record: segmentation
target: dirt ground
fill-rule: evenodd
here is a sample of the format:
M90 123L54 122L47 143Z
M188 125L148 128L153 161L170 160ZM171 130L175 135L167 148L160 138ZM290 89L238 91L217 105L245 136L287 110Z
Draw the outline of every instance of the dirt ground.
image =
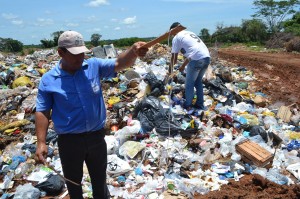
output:
M299 107L300 103L300 54L296 53L276 52L277 53L257 52L249 51L242 47L230 47L232 48L220 49L218 51L218 59L222 64L224 59L232 66L243 66L250 70L252 70L257 79L254 83L258 91L260 91L268 95L270 102L269 106L278 107L282 105L289 105L296 103ZM194 198L197 199L244 199L251 199L256 198L269 199L273 198L284 199L295 199L300 198L300 185L282 186L264 179L257 175L246 175L237 182L233 180L227 185L222 186L221 191L213 191L205 195L199 195Z
M259 175L247 175L242 178L238 181L231 180L228 185L223 185L220 191L213 191L208 194L196 196L195 199L296 199L300 198L300 185L293 185L289 186L285 185L279 185L273 182L266 180Z
M262 92L265 94L267 94L270 100L270 106L273 105L276 107L283 105L290 105L294 103L300 104L300 53L288 53L283 51L271 52L258 52L254 51L246 50L246 48L239 46L235 46L237 47L223 48L218 49L218 59L227 61L232 63L233 66L243 66L250 70L252 70L257 78L257 81L254 82L256 87L257 92Z

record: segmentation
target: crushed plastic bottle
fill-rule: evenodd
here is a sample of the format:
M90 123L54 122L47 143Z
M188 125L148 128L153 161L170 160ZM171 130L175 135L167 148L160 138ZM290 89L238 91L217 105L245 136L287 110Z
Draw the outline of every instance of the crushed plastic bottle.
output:
M285 185L288 184L288 180L289 181L287 177L284 175L280 174L279 170L277 169L270 169L267 173L266 178L271 181L281 185Z
M167 163L168 153L166 149L162 148L161 150L160 159L159 166L161 167L167 165Z
M237 115L234 119L240 123L241 124L247 124L247 119L245 117Z

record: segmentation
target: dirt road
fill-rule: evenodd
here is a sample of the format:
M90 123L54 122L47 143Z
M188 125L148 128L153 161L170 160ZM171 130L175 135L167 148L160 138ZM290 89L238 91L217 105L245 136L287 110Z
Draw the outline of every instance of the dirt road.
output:
M218 59L225 60L229 62L234 66L243 66L253 71L258 80L254 82L257 89L256 90L264 93L268 95L271 101L270 105L279 106L284 104L289 105L293 103L300 105L300 53L287 53L282 51L278 52L257 52L249 50L246 50L246 48L237 46L239 47L222 48L218 49Z

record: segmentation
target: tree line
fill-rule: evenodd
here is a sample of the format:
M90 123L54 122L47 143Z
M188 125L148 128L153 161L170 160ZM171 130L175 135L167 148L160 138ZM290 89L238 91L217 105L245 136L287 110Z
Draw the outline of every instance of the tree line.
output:
M300 1L298 0L281 1L267 0L255 0L253 4L256 11L254 15L252 15L253 18L249 20L242 20L241 26L229 26L225 27L222 23L217 25L216 30L211 36L208 31L208 30L204 28L200 32L199 36L207 42L212 43L216 41L220 42L233 43L255 42L259 44L264 44L273 37L278 37L279 33L284 33L289 34L295 36L300 36L300 12L295 9L299 7ZM284 20L287 16L293 15L290 19Z
M300 4L300 0L253 0L254 9L256 10L254 15L252 15L252 19L246 20L242 20L241 25L237 26L224 26L223 23L219 23L216 27L216 31L212 34L210 34L208 29L204 28L200 30L199 37L209 45L213 45L215 42L224 43L254 43L262 45L266 45L270 41L281 40L278 38L288 33L292 37L297 37L300 45L300 10L296 11ZM132 45L135 42L140 40L145 41L149 41L154 38L140 38L136 37L128 38L123 38L115 40L101 40L102 35L95 33L91 35L90 41L86 41L87 46L91 47L113 43L116 47L123 47ZM23 50L24 46L22 42L9 38L0 38L0 51L15 52L19 52ZM59 36L64 32L62 30L51 33L52 39L44 39L40 40L41 44L35 47L48 48L56 47ZM288 16L293 16L289 19L285 20ZM165 44L169 41L163 41Z

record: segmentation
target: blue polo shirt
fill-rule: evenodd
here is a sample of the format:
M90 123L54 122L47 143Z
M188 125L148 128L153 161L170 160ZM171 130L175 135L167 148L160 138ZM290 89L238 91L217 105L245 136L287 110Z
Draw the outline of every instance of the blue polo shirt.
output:
M38 112L52 110L52 115L51 117L54 124L55 131L59 134L74 134L98 130L104 127L106 118L106 110L101 88L100 79L105 78L115 77L116 73L114 71L116 59L107 59L91 58L83 61L82 68L72 75L68 73L60 68L60 62L52 69L43 75L39 84L36 105L36 111Z

